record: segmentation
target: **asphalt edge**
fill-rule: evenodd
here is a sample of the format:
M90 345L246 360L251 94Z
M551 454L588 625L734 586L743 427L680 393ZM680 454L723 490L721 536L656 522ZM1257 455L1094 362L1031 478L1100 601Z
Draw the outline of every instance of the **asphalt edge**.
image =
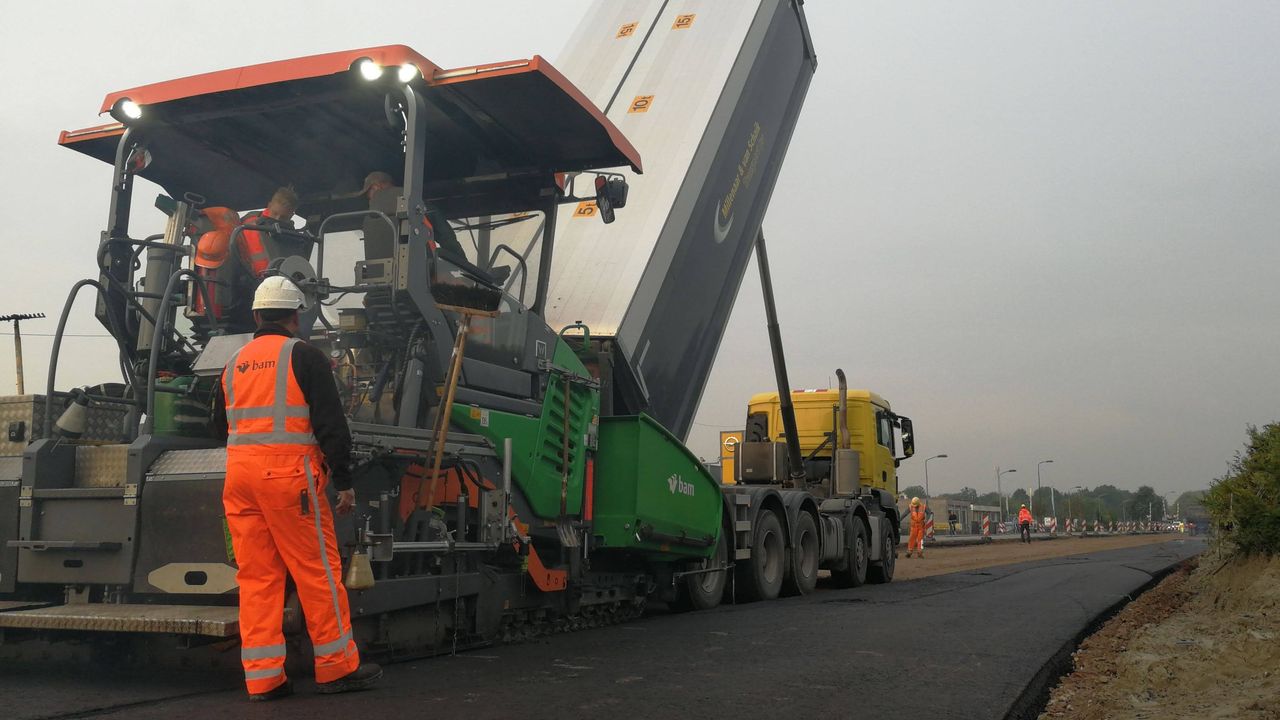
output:
M1102 611L1076 635L1064 643L1037 672L1011 705L1003 720L1035 720L1046 708L1052 690L1062 678L1073 670L1072 657L1083 641L1096 632L1122 609L1178 569L1198 560L1201 553L1192 556L1171 564L1151 574L1151 578L1134 591Z

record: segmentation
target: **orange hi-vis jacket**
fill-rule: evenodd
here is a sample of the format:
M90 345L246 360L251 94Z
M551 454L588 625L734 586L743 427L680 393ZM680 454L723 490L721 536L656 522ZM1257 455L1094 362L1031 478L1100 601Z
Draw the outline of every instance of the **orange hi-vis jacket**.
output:
M1018 519L1019 523L1033 523L1033 517L1031 513L1026 507L1020 509Z
M318 455L319 449L310 420L310 407L291 370L293 348L300 340L273 334L256 338L242 348L228 364L222 378L228 422L228 455L297 453Z
M201 235L197 242L194 263L196 274L203 279L215 319L222 320L226 311L226 297L231 275L223 267L230 253L230 239L234 228L240 224L240 218L232 209L224 207L210 207L203 210L213 225L213 229ZM194 295L194 310L198 313L205 313L205 296L197 291Z
M246 228L241 234L238 249L242 260L255 278L263 278L270 264L270 258L265 248L261 231ZM261 224L261 219L273 219L267 210L247 214L242 221L244 225Z
M250 341L229 361L222 378L228 426L227 471L222 498L238 568L242 662L249 694L267 693L285 682L286 647L282 627L287 576L293 577L313 647L317 682L331 682L357 669L360 660L352 634L347 592L344 588L330 505L324 494L328 478L323 455L313 433L308 402L292 371L293 347L301 340L267 333Z

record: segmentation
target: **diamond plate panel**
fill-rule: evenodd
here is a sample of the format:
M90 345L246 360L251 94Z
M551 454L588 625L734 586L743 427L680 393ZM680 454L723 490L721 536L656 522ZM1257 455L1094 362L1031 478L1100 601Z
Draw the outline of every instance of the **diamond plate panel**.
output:
M22 456L8 456L6 457L0 457L0 481L9 480L20 480L22 473Z
M148 472L148 476L223 473L226 468L226 455L225 448L218 448L166 451L154 462Z
M31 441L43 437L45 395L40 395L0 396L0 456L20 456ZM86 431L81 439L85 441L110 442L126 442L124 426L125 407L117 405L95 405L88 410ZM66 393L55 393L53 405L55 416L60 415L68 399ZM10 440L12 432L14 439Z
M74 485L81 488L98 487L121 487L125 484L129 445L81 446L76 448L76 455Z
M232 637L238 634L238 608L232 606L129 605L82 604L49 607L0 613L0 627L35 629L162 633L205 635L217 637Z

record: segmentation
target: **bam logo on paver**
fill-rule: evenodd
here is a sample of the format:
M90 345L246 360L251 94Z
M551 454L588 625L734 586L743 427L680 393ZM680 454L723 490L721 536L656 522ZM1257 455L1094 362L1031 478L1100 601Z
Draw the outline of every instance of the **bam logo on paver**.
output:
M678 493L694 497L695 489L693 484L685 481L677 474L674 474L667 479L669 490L672 494Z

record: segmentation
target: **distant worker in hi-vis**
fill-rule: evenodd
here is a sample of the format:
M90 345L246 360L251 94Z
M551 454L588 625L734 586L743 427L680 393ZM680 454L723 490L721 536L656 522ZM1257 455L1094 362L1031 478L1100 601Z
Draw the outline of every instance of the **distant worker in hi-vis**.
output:
M909 512L911 526L906 557L910 558L913 552L918 552L918 557L923 558L923 543L925 531L926 513L925 507L919 497L913 497L910 503Z
M1021 540L1027 543L1031 543L1031 527L1034 520L1032 514L1028 509L1026 504L1022 504L1019 512L1018 521L1020 529Z
M282 626L287 576L294 580L314 652L315 674L319 692L333 693L366 688L383 674L377 664L361 664L352 631L348 602L326 486L331 481L337 491L337 513L351 512L355 498L349 466L351 437L328 359L320 350L298 339L299 311L305 303L304 295L290 279L273 275L261 281L251 306L258 329L253 339L230 358L215 394L213 426L216 432L226 431L228 461L222 500L239 572L241 657L251 701L270 700L292 694L292 686L285 673L286 647Z

